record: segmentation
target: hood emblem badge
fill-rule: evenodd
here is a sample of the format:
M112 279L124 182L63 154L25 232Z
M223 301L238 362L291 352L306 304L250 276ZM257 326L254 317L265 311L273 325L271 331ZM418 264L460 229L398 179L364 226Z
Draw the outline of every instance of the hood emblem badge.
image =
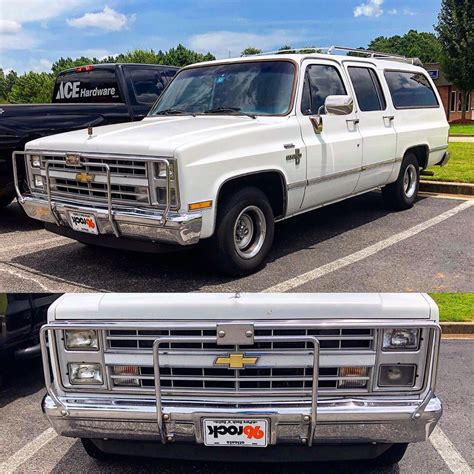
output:
M93 137L93 127L91 126L90 125L87 129L89 139Z

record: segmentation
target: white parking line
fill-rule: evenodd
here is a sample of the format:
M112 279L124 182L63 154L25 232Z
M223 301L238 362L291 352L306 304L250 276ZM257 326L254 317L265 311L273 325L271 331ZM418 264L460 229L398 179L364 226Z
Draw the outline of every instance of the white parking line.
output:
M23 464L33 457L38 452L48 443L58 436L57 435L53 428L49 428L42 433L41 434L18 451L6 461L0 464L0 473L5 474L11 474Z
M461 204L437 216L415 226L365 248L359 251L339 259L295 277L288 280L267 288L264 292L286 292L333 272L371 256L391 246L416 235L421 232L452 217L474 205L474 201L466 201Z
M431 443L437 452L451 471L456 474L472 474L474 471L469 465L438 425L436 426L429 439Z
M45 284L34 277L29 275L25 275L24 272L20 272L11 268L5 264L0 263L0 273L4 272L9 274L15 277L34 283L40 287L45 292L53 293L55 291L45 285Z

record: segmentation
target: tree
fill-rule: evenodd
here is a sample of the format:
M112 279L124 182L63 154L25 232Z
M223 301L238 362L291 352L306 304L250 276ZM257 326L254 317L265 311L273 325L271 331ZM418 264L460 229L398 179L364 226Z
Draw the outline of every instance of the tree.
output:
M418 58L423 62L439 62L442 53L441 48L441 44L435 34L427 32L419 32L416 30L409 30L405 35L401 36L397 35L389 37L379 36L372 40L369 44L367 49L379 52L389 53Z
M51 101L52 91L53 91L55 78L54 74L30 72L18 77L7 97L8 102L13 103L46 103Z
M474 6L472 0L442 0L442 4L440 13L438 17L438 23L435 28L439 36L439 40L442 46L442 54L440 60L442 68L447 77L461 92L462 115L460 119L465 120L466 111L468 104L468 96L470 91L474 90Z
M17 73L11 70L5 75L4 71L0 67L0 101L4 102L8 101L8 96L11 90L18 78Z
M241 52L241 56L247 56L254 55L262 53L262 50L254 47L247 47Z

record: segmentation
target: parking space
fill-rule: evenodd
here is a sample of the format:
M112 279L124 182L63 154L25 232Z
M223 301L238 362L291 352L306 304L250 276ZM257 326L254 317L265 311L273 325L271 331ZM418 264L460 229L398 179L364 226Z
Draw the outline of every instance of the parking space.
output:
M239 464L182 462L119 458L109 463L98 463L87 456L78 440L55 436L40 411L40 402L44 392L40 362L12 364L5 378L6 385L0 392L0 418L2 422L0 437L0 471L5 472L10 468L17 473L70 472L108 472L127 473L144 472L179 473L189 472L208 473L235 473L245 471L254 472L255 466L249 468ZM378 469L367 463L349 463L289 464L270 465L259 465L258 473L317 472L387 473L412 472L431 473L472 472L470 466L474 466L471 403L472 392L470 384L474 376L472 361L474 357L474 340L443 340L441 347L440 366L437 391L444 404L444 413L440 423L440 430L432 440L410 446L402 462L397 466L385 469Z
M209 266L199 247L169 254L153 255L90 247L47 232L40 225L25 218L17 204L0 211L0 285L3 291L161 291L170 292L207 291L327 291L471 291L474 265L472 254L474 230L474 201L422 195L413 209L398 213L391 213L385 210L379 193L374 192L308 213L277 224L273 249L264 268L249 277L234 279L220 277Z

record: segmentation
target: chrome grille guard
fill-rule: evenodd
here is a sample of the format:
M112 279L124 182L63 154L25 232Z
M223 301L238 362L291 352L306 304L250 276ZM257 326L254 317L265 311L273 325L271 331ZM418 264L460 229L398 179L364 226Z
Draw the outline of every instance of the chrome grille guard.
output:
M56 331L71 329L91 329L100 331L114 329L128 329L137 327L137 323L112 321L107 323L99 323L95 322L85 323L67 322L47 324L42 327L40 333L40 339L46 388L48 394L61 411L61 416L69 416L68 409L56 392L52 375L51 367L59 374L58 366L54 367L58 362L57 357L51 358L49 352L56 348L56 341L54 337L49 340L55 342L48 347L47 334ZM441 333L440 325L431 321L410 322L403 321L371 321L363 323L359 321L354 323L375 329L413 326L431 329L430 349L428 355L428 373L425 383L427 388L425 394L411 416L413 420L421 417L429 402L434 397ZM208 342L213 343L217 341L217 333L216 336L178 337L157 337L153 345L153 360L155 384L157 422L162 443L167 443L166 422L171 416L163 411L160 382L159 345L174 342ZM318 385L320 345L317 337L309 336L255 336L254 342L271 342L277 340L281 342L304 341L313 344L313 379L312 383L310 415L307 420L309 428L307 443L310 447L313 441L317 419ZM353 322L343 321L335 321L332 326L349 325ZM326 329L332 325L325 321L321 323ZM147 327L153 326L150 323ZM104 353L102 349L102 358Z
M27 156L32 155L54 157L45 161L46 183L46 191L49 209L57 225L61 226L61 220L57 214L55 204L52 196L51 185L50 166L57 164L68 166L65 158L68 153L41 151L34 151L30 152L22 151L14 151L12 157L15 190L20 203L24 203L24 198L20 188L17 163L18 156L22 156L24 160L26 173L28 175L29 164L27 162ZM102 159L107 158L115 159L120 158L124 159L137 158L143 159L146 163L164 163L166 167L166 202L161 220L159 226L165 227L172 203L171 188L171 171L169 159L146 156L110 155L101 155L85 153L70 153L70 154L92 158ZM104 169L106 174L106 188L108 219L114 234L117 238L120 237L120 232L114 218L114 212L112 198L111 168L108 164L98 161L88 161L86 165ZM80 168L85 164L77 164L74 168Z

